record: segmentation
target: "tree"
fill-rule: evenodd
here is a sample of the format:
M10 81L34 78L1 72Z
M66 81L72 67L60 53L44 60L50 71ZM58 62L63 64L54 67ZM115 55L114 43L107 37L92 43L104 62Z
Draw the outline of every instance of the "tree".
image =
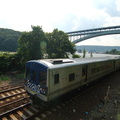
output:
M86 54L86 50L84 48L83 53L83 58L85 58Z
M58 31L58 29L54 29L52 33L48 33L46 34L47 38L47 52L49 56L49 58L62 58L67 57L67 52L71 52L69 53L74 54L75 50L76 52L75 45L69 41L68 37L67 33L66 35L63 31Z
M31 46L32 44L31 49L32 49L31 52L32 53L31 57L32 55L31 59L39 59L43 58L43 55L41 47L42 47L42 43L46 43L46 39L45 34L42 29L41 27L37 26L38 27L32 26L33 31L32 32L32 38L33 38L32 42ZM34 47L34 51L33 49Z
M113 55L118 54L119 56L120 52L120 51L115 50L117 49L113 49L110 51L106 51L105 54L115 54Z
M46 38L44 33L41 27L37 26L30 26L32 27L32 31L30 32L24 32L21 36L18 41L19 45L18 53L21 57L21 60L28 61L26 60L35 59L40 59L44 56L43 55L41 48L41 43L44 41L46 41Z
M90 53L90 56L92 59L93 55L92 50Z
M116 54L117 52L117 50L116 49L112 49L110 53L112 54Z
M30 59L30 53L31 49L30 51L31 46L30 48L31 42L29 42L33 40L31 40L32 38L32 37L30 32L26 32L22 33L22 34L18 40L18 43L19 47L17 52L19 56L21 56L22 61L24 58L25 61L29 59Z
M22 33L20 32L9 29L0 28L0 51L7 51L12 52L16 52L16 51L18 47L18 42L17 41L20 36Z

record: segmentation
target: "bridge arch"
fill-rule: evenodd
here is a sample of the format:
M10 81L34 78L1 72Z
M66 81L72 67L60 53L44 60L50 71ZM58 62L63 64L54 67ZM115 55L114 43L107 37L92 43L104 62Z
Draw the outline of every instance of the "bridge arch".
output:
M91 34L83 37L75 40L71 42L75 43L75 44L85 40L88 39L100 36L106 35L119 34L120 34L120 30L112 30L110 31L104 31L106 32L103 31L96 34Z
M113 26L109 27L105 27L92 29L90 29L77 31L69 32L65 33L68 34L69 38L73 37L71 38L74 38L70 41L74 43L75 43L75 44L90 38L101 36L108 35L116 34L120 34L120 26Z

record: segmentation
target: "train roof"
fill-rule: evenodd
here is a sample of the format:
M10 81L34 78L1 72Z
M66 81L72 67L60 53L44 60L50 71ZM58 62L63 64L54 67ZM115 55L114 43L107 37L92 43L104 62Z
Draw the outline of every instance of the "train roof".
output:
M98 57L94 58L82 58L68 59L48 59L34 60L28 62L35 62L39 64L43 64L45 66L49 68L53 68L62 67L75 65L82 64L86 64L96 62L105 61L114 59L118 59L119 58L107 57Z

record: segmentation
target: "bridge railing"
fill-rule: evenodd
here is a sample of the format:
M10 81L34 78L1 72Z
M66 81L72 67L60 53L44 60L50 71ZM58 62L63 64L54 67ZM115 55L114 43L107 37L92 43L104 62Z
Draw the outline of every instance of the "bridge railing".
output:
M120 26L113 26L109 27L97 28L93 29L83 30L70 32L65 33L68 34L70 41L73 42L77 40L78 42L82 41L86 39L90 39L89 38L103 35L112 34L118 34L119 33L120 35Z

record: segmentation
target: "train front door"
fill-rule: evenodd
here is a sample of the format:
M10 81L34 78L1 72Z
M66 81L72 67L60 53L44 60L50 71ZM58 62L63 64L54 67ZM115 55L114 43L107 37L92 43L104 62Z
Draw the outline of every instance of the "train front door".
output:
M87 80L87 75L88 67L89 66L86 65L82 66L82 78L84 78L84 82L88 81Z

